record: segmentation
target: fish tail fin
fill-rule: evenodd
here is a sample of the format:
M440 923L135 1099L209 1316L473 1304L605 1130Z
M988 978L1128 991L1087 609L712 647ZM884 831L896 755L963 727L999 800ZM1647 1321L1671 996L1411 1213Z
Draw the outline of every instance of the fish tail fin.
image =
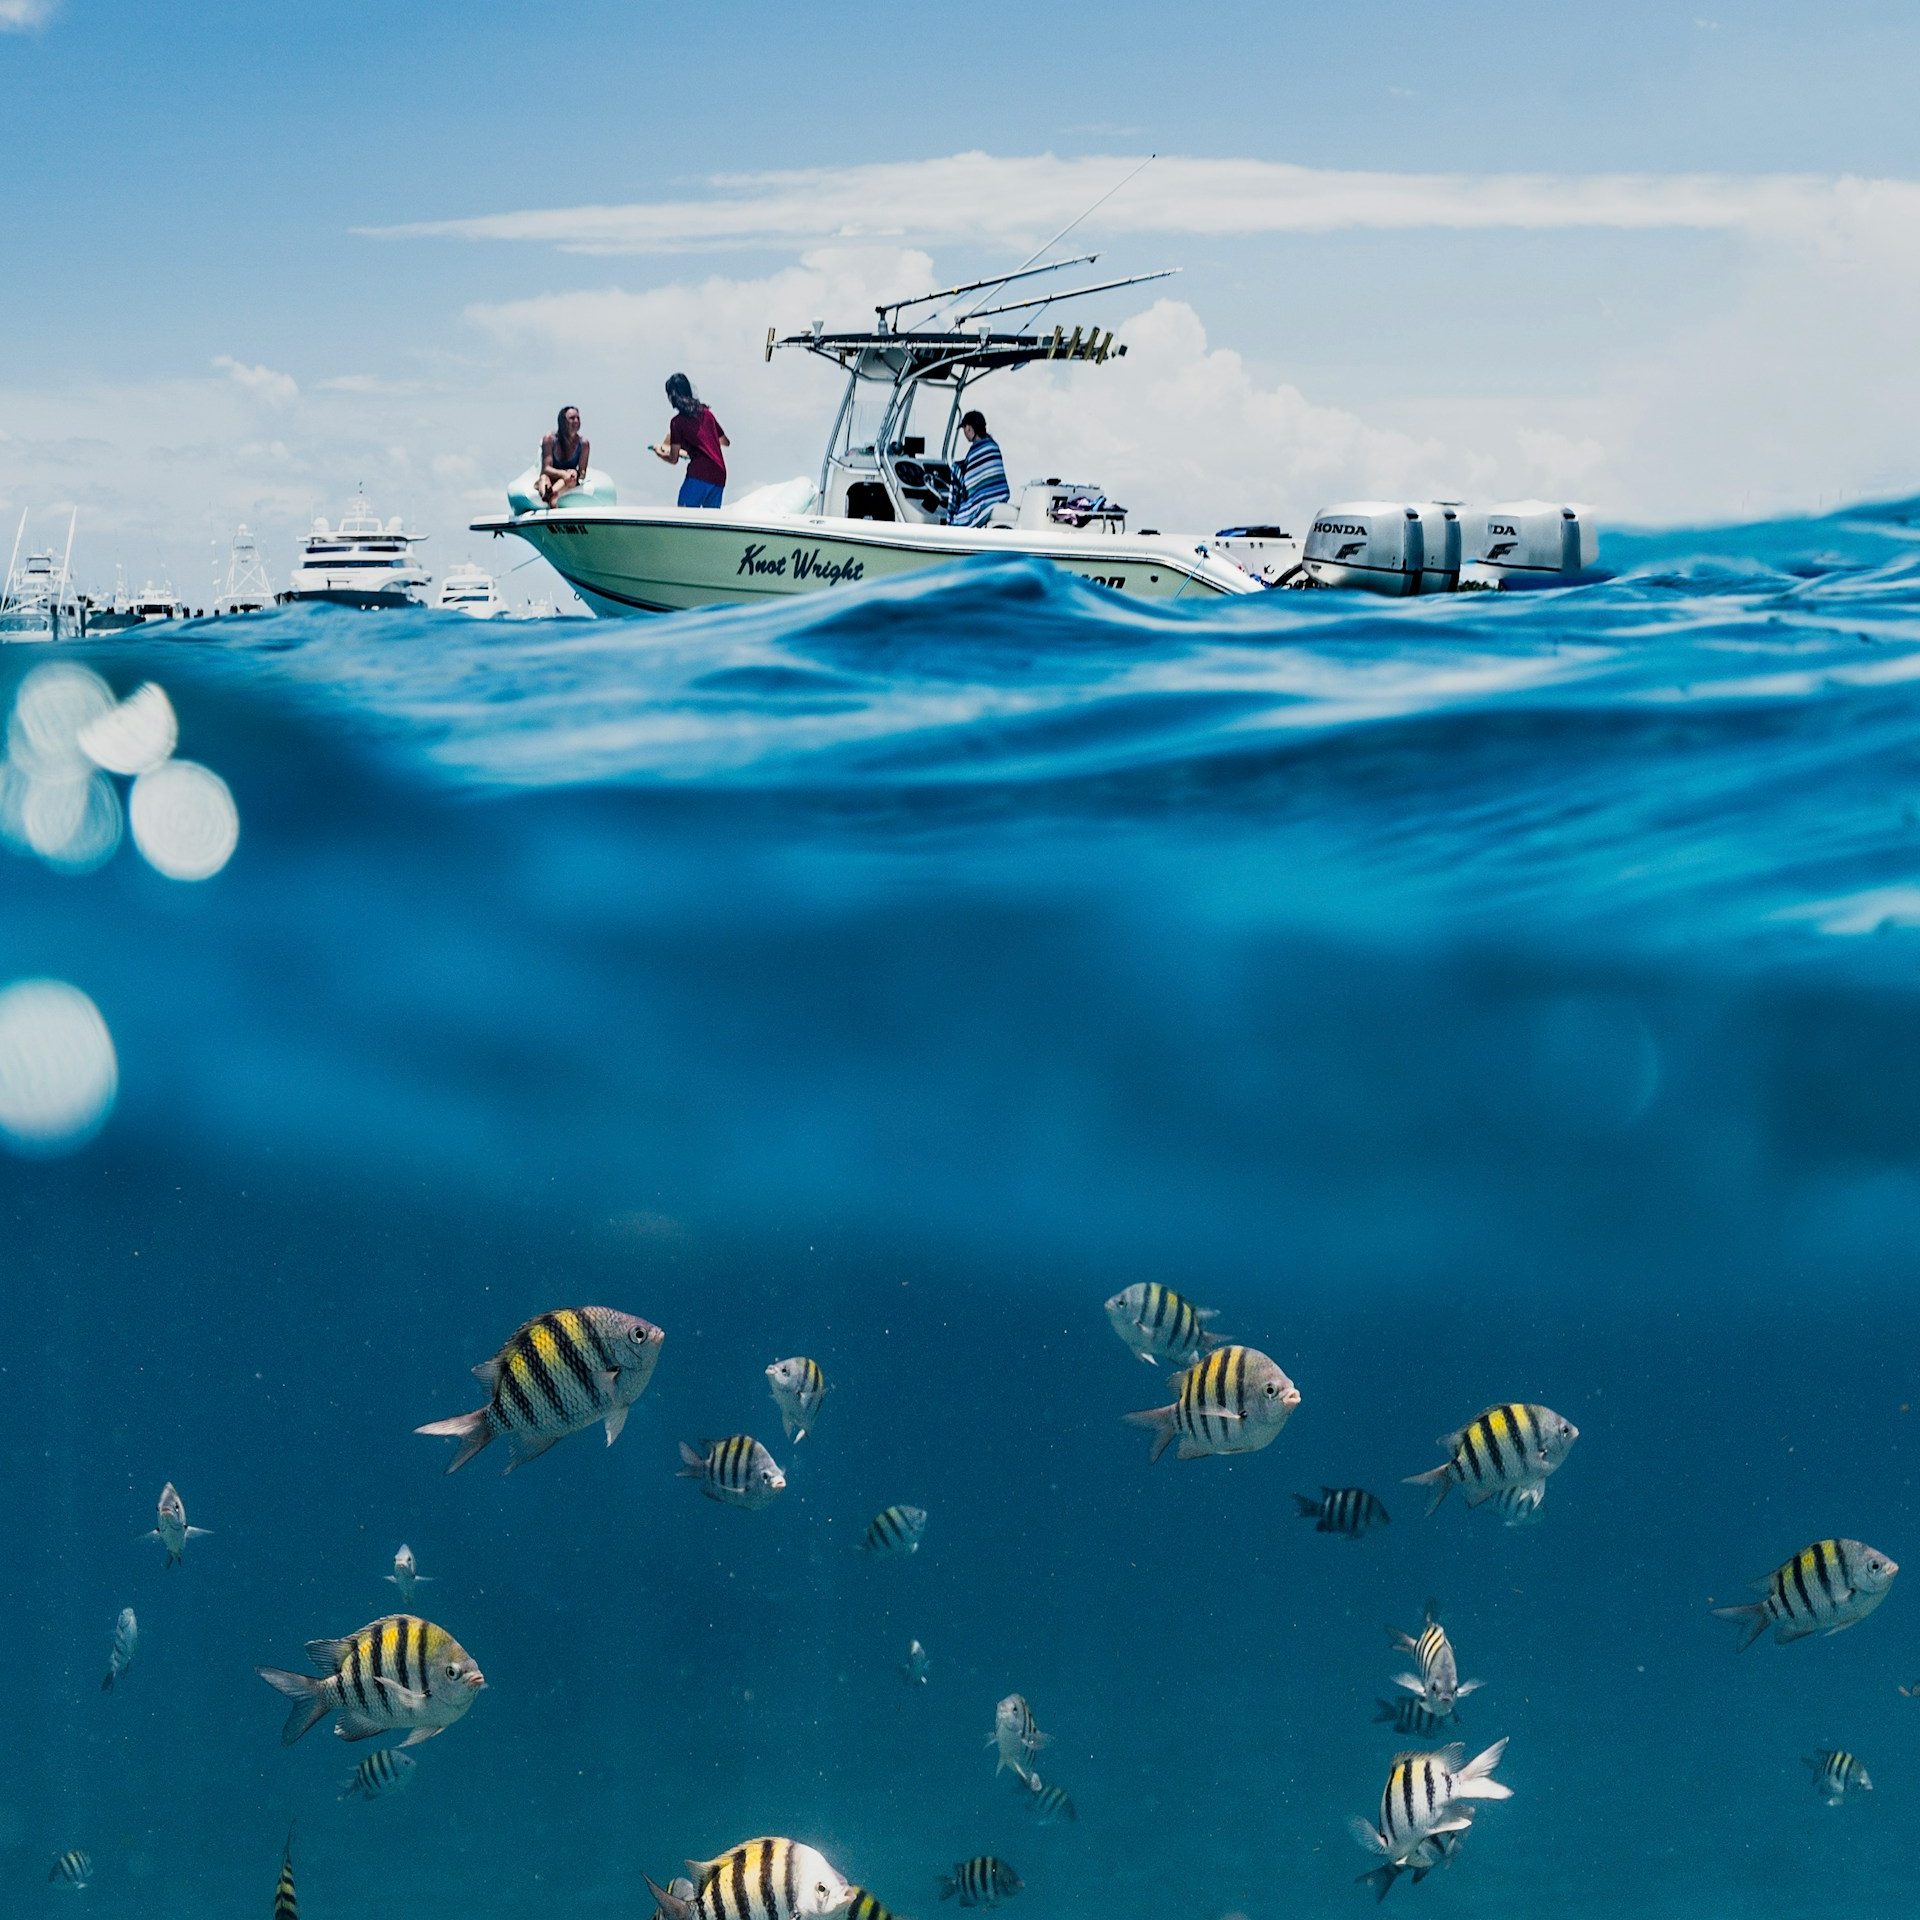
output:
M706 1457L687 1442L681 1440L678 1444L681 1463L677 1477L701 1479L706 1475Z
M1387 1863L1357 1877L1358 1883L1372 1887L1377 1902L1384 1900L1399 1875L1400 1869L1396 1863Z
M1508 1742L1503 1738L1482 1751L1457 1771L1454 1782L1454 1796L1463 1799L1505 1799L1512 1797L1512 1788L1491 1778L1493 1769L1498 1765Z
M938 1875L939 1899L943 1902L954 1897L959 1891L959 1883L955 1875Z
M1765 1633L1768 1620L1768 1609L1764 1602L1736 1604L1712 1609L1715 1617L1736 1621L1741 1624L1742 1634L1738 1650L1743 1652Z
M1300 1517L1317 1519L1320 1515L1322 1503L1319 1498L1296 1494L1294 1497Z
M322 1694L323 1682L316 1677L264 1666L256 1669L261 1678L295 1703L283 1728L282 1743L290 1747L327 1716L331 1709Z
M489 1408L484 1406L468 1413L416 1427L415 1432L421 1436L455 1438L460 1444L446 1470L450 1474L457 1471L488 1445L495 1436Z
M643 1876L660 1912L669 1920L690 1920L693 1913L692 1904L677 1894L652 1882L651 1877Z
M1430 1491L1426 1513L1432 1514L1446 1497L1452 1485L1452 1464L1450 1460L1426 1472L1404 1478L1404 1484L1429 1487Z
M1176 1432L1175 1418L1176 1406L1170 1405L1129 1413L1123 1416L1125 1422L1146 1427L1153 1431L1154 1439L1150 1454L1150 1462L1156 1462L1173 1442Z
M114 1669L110 1667L100 1683L102 1692L109 1692L113 1690L116 1681L117 1675Z

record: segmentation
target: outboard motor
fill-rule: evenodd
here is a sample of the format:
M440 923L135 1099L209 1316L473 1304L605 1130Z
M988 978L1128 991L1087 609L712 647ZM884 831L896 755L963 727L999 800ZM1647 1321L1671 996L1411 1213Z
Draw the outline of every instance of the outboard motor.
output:
M1399 503L1357 502L1327 508L1316 515L1306 541L1302 563L1308 580L1316 586L1353 588L1394 597L1419 593L1426 565L1425 525L1420 508Z
M1537 501L1522 501L1491 507L1472 515L1471 548L1463 585L1505 587L1561 584L1581 576L1595 564L1598 535L1582 507Z
M1418 515L1421 523L1423 551L1417 592L1424 594L1452 592L1459 585L1463 548L1463 532L1456 503L1430 502L1418 504L1408 509Z

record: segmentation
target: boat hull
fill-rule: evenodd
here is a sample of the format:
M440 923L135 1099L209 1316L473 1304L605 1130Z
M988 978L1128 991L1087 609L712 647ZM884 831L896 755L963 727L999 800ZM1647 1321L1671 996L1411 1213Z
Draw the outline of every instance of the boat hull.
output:
M341 588L321 591L289 591L282 596L282 604L293 605L314 604L333 605L361 610L402 610L421 606L423 602L415 593L402 589L390 590Z
M1035 533L1021 529L960 529L826 518L759 519L710 511L665 509L643 512L564 508L474 522L474 530L514 534L532 545L597 613L619 615L755 602L884 580L977 556L1042 558L1109 590L1152 599L1205 598L1262 590L1251 577L1196 545L1138 537Z

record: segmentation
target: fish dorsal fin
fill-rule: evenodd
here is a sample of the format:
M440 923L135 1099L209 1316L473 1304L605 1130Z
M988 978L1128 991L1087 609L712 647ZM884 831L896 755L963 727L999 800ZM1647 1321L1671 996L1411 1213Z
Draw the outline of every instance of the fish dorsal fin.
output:
M474 1366L471 1371L474 1377L490 1387L497 1381L502 1365L500 1358L496 1356Z
M317 1639L305 1643L305 1652L311 1663L324 1668L335 1670L341 1665L353 1643L353 1636L337 1639Z
M1434 1751L1431 1756L1436 1760L1450 1773L1457 1772L1465 1762L1465 1749L1462 1743L1454 1742Z
M1435 1444L1446 1451L1450 1455L1456 1451L1464 1437L1465 1429L1460 1429L1439 1437Z

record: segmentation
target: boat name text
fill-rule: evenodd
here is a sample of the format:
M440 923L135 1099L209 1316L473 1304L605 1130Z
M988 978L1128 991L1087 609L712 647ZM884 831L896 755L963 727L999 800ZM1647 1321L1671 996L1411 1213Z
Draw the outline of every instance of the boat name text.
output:
M864 562L853 559L824 559L818 547L796 547L775 557L769 556L765 542L746 545L735 576L773 576L798 582L810 581L825 585L839 585L863 580L865 571Z

